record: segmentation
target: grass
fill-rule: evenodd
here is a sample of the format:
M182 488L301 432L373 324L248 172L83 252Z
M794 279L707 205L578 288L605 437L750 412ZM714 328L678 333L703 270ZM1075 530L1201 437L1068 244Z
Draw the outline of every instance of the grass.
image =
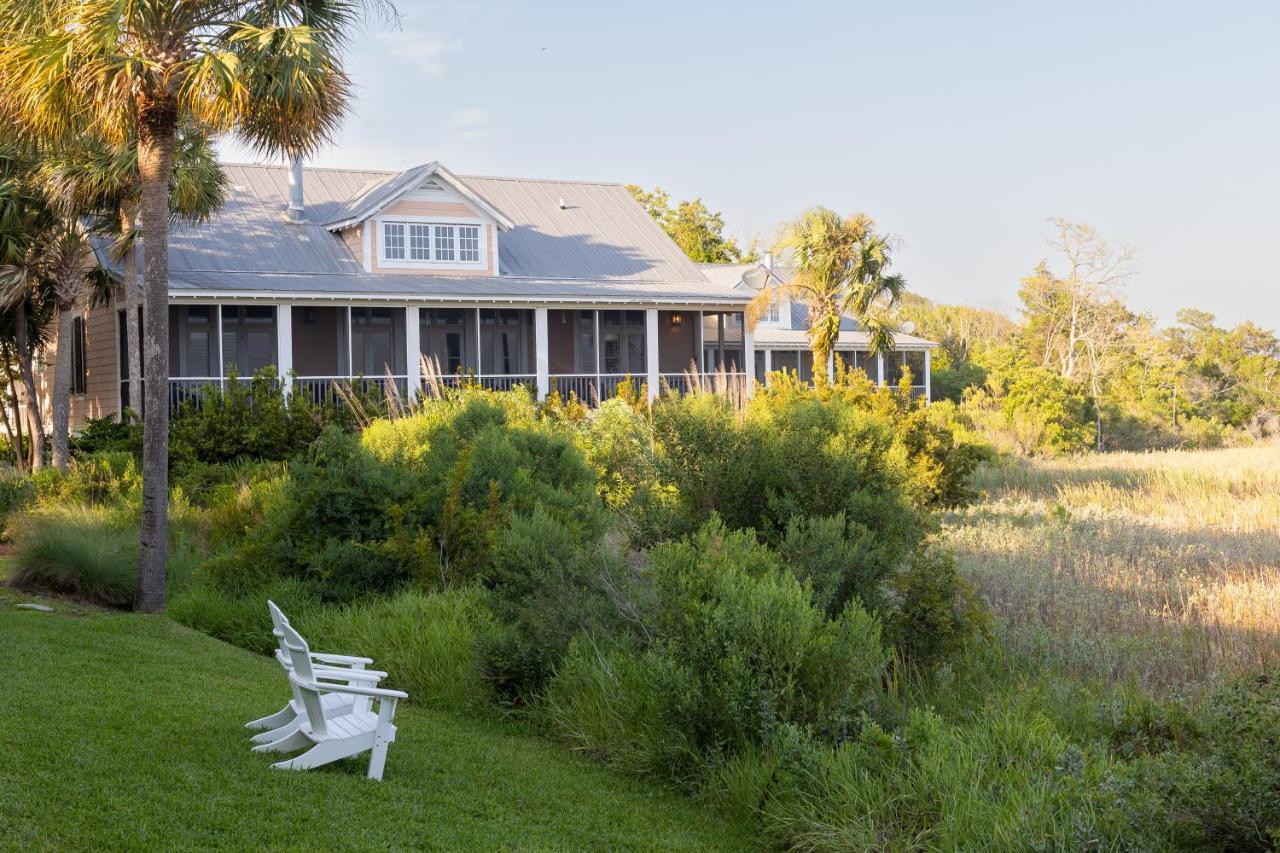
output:
M17 848L212 848L653 849L744 849L754 843L743 831L672 792L616 776L545 741L513 735L496 724L464 720L404 704L397 714L398 740L390 749L384 783L363 779L365 760L353 760L306 773L271 770L269 756L249 753L244 721L275 711L287 695L276 663L187 629L163 617L116 614L48 598L56 614L17 610L13 605L33 597L0 588L0 636L5 637L4 700L0 702L0 793L3 846Z
M977 482L987 499L946 519L946 532L962 568L996 612L1002 645L1030 664L1092 681L1129 684L1160 694L1195 693L1225 676L1261 668L1280 660L1280 446L1210 451L1091 455L1062 460L1020 462L983 469Z

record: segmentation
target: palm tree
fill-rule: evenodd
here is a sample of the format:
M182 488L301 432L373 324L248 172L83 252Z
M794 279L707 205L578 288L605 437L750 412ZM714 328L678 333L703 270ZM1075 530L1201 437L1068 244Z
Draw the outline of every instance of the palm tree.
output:
M869 332L871 353L878 354L893 349L895 327L889 315L890 310L906 290L906 282L901 276L887 273L890 263L890 238L876 233L873 221L862 213L843 218L830 209L816 206L787 226L775 250L789 257L795 266L795 275L788 284L763 290L749 307L749 315L755 319L782 292L794 300L807 303L809 322L808 333L814 360L814 376L825 382L826 372L821 366L828 364L838 339L842 316L850 316Z
M32 471L43 467L45 429L34 376L33 354L42 347L49 315L47 293L42 289L32 290L15 286L26 277L24 271L35 245L36 235L51 224L52 218L31 183L32 160L27 152L6 147L0 150L0 293L10 296L4 300L4 327L11 331L14 355L24 391L29 428ZM21 420L16 392L12 396L15 419ZM20 426L16 434L21 437Z
M346 111L352 88L341 61L348 34L371 5L393 16L395 10L377 0L17 0L0 0L0 110L19 131L37 138L62 142L90 127L115 145L137 138L141 234L144 247L143 300L144 433L142 522L137 609L152 612L163 610L167 556L168 324L168 265L169 189L177 130L187 120L211 134L234 133L264 153L304 156L332 137Z
M81 210L90 211L103 229L115 229L117 240L112 253L121 263L121 277L125 299L127 378L131 406L137 408L142 373L139 310L140 293L137 284L137 217L140 187L136 140L115 146L92 137L43 160L41 181L52 196L72 199ZM172 223L195 224L206 220L223 205L227 183L209 139L189 123L177 129L169 196Z

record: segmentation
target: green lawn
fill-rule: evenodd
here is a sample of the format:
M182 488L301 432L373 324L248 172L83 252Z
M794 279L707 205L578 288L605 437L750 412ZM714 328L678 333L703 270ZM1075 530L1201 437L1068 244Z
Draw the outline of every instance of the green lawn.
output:
M0 846L7 848L325 847L329 848L566 849L664 848L739 849L751 846L750 836L676 794L618 777L545 741L512 735L500 727L422 710L409 701L397 712L398 740L391 747L383 783L363 779L365 760L354 760L307 772L273 771L270 756L250 753L243 722L278 709L287 693L277 664L177 625L165 618L108 613L44 599L59 611L49 614L16 610L13 603L34 598L0 589Z

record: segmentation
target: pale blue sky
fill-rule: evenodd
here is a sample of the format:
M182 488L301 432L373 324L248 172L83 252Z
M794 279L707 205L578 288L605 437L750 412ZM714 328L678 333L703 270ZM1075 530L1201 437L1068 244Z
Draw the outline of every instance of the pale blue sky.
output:
M349 66L360 96L339 142L316 158L318 164L392 168L438 159L457 172L660 184L678 198L701 196L740 239L772 235L779 223L817 202L842 212L865 211L901 240L898 265L914 290L928 297L1012 310L1019 278L1047 254L1048 216L1088 220L1108 238L1135 246L1138 271L1128 289L1130 303L1169 322L1179 306L1203 307L1231 324L1249 318L1271 329L1280 324L1280 281L1271 258L1280 230L1280 4L1273 2L734 3L660 2L400 2L402 29L373 27L357 38ZM228 159L249 159L228 144Z

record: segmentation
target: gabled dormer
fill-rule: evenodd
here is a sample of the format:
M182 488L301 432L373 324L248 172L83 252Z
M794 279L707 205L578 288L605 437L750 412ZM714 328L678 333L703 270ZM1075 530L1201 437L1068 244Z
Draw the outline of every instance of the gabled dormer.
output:
M510 220L438 163L429 163L367 183L326 222L327 229L340 235L367 272L499 276L499 232L512 228Z

